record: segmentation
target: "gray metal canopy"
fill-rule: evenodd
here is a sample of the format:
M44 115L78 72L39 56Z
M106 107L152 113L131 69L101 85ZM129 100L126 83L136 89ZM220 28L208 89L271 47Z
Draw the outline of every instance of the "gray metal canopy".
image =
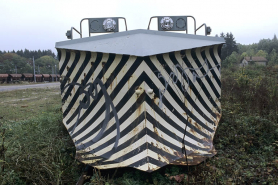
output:
M134 30L102 35L65 41L57 42L55 47L58 49L65 49L96 52L108 53L123 54L139 56L147 56L164 53L206 46L221 44L225 42L223 38L219 37L213 37L197 35L193 35L181 33L167 32L162 32L150 30L137 29L139 30Z

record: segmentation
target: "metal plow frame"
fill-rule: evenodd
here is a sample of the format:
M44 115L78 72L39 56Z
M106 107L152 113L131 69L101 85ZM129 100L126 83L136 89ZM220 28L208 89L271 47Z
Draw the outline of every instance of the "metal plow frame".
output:
M63 105L63 122L74 142L76 147L76 158L82 162L100 169L123 167L133 167L143 171L151 172L169 164L186 165L186 154L189 165L195 165L216 154L212 141L221 115L221 106L220 102L221 90L220 55L222 44L142 57L136 56L72 50L58 49L60 74L62 79L61 84L61 94Z

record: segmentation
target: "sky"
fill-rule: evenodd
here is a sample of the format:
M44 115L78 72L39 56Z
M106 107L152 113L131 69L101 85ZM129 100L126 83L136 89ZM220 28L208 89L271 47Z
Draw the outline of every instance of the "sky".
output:
M189 15L194 16L198 27L202 24L205 23L212 28L211 36L222 33L232 32L237 43L246 44L258 43L260 39L273 38L274 34L278 35L278 15L277 10L278 4L278 0L266 0L262 1L250 0L235 0L231 1L217 0L117 0L79 0L79 1L65 0L0 0L0 22L2 26L0 28L0 50L15 50L15 51L23 49L36 50L40 49L43 50L50 49L56 53L55 44L57 42L67 40L65 35L66 31L73 27L80 31L80 21L84 18L107 17L126 17L128 30L141 29L147 29L150 17L155 16L168 16ZM88 35L88 23L84 21L81 27L86 38ZM189 34L193 34L193 21L188 19L188 24ZM157 21L153 20L151 25L151 29L157 29ZM124 31L124 22L120 20L120 31ZM204 29L201 29L197 34L204 35ZM78 39L78 35L74 33L74 39Z

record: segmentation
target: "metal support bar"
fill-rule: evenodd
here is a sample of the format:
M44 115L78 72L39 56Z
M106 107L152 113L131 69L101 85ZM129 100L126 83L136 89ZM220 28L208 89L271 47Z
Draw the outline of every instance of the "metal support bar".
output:
M74 30L80 35L80 38L82 38L82 34L76 29L73 27L71 27L71 34L73 29ZM71 38L72 41L73 37L72 39L73 35Z
M186 17L191 17L194 21L194 33L196 36L196 21L194 17L192 16L188 16ZM187 23L188 25L188 22ZM187 26L187 28L188 28L188 27ZM187 31L187 30L186 29L186 31Z
M124 17L120 17L117 19L124 19L125 23L126 31L129 31L127 30L127 26L126 19Z
M80 35L82 39L82 24L83 20L88 20L90 18L83 18L80 22ZM88 28L89 30L89 34L90 32L90 28Z
M157 16L153 16L152 18L151 16L148 26L147 30L148 29L149 30L150 25L151 21L153 18L157 18Z
M201 27L205 26L205 36L207 36L207 27L205 23L203 24L199 27L196 29L196 33Z
M33 63L34 75L34 82L36 83L35 68L35 64L34 55L33 57Z

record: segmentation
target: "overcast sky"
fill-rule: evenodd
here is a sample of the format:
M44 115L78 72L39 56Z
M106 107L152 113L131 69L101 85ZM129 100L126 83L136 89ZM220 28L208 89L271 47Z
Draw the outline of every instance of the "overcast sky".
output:
M198 26L205 23L212 28L212 37L220 33L232 32L237 42L243 44L250 44L255 43L264 38L273 38L274 34L278 34L278 15L277 11L278 5L278 0L266 0L262 1L250 0L232 0L228 1L220 0L142 0L81 0L77 1L65 0L0 0L0 50L17 50L24 49L35 50L42 49L40 50L50 49L56 52L55 47L55 42L66 40L65 32L73 26L79 30L79 23L82 18L107 17L125 17L127 21L128 30L141 29L147 28L150 17L154 16L187 15L191 15L195 17ZM189 33L192 35L193 21L189 21ZM83 28L85 36L88 36L87 21ZM153 20L151 29L155 29L157 22ZM120 30L123 30L123 22L121 22ZM200 30L197 34L203 34L204 30ZM74 35L76 39L78 35Z

